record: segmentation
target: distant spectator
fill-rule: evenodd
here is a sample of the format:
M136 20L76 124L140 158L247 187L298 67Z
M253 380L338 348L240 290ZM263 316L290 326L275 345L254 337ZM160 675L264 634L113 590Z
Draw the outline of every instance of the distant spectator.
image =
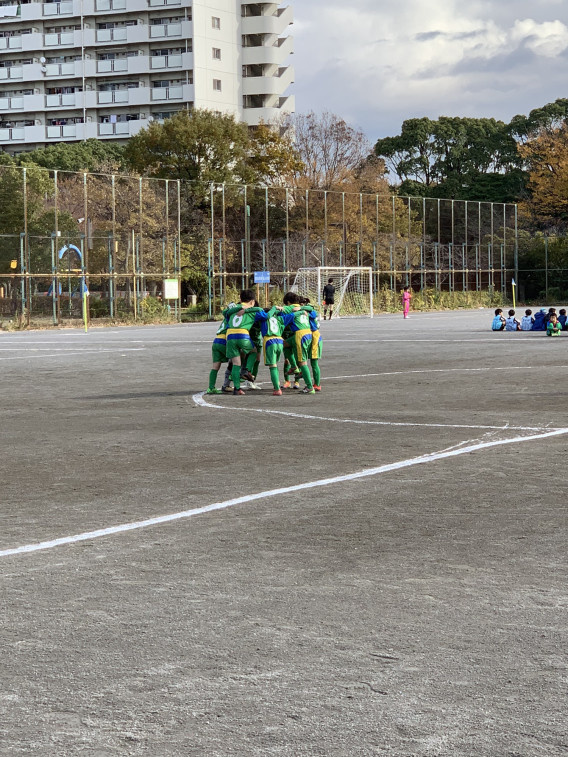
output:
M558 320L562 327L564 331L568 330L567 323L568 318L566 309L560 309L559 311Z
M521 330L525 331L529 331L532 329L535 319L532 314L532 309L526 309L524 315L521 320Z
M506 320L503 314L502 309L498 308L495 311L495 315L492 322L492 331L504 331L506 324Z
M515 316L515 310L511 308L508 312L508 317L505 323L505 331L521 331L521 325L519 321Z
M549 318L547 326L547 336L559 336L562 330L562 326L558 321L556 314L552 313Z

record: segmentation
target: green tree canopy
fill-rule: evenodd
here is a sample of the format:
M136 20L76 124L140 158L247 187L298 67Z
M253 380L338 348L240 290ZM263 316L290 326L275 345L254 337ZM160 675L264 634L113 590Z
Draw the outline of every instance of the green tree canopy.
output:
M18 158L18 163L23 166L34 164L52 170L57 170L73 172L79 172L83 171L96 172L111 170L120 170L123 166L123 160L124 146L115 143L105 142L94 139L90 139L83 142L67 143L58 143L26 153L21 154Z
M228 114L219 114L206 110L195 109L191 111L182 111L162 123L154 122L130 139L125 151L125 159L134 170L141 174L170 179L179 179L195 183L196 187L204 188L213 183L222 183L242 180L246 172L246 161L249 138L246 124L237 122L233 116Z
M440 117L437 121L426 118L410 119L403 123L400 135L378 140L375 146L375 154L385 159L388 167L401 180L400 193L404 194L472 200L514 201L523 187L523 174L516 141L505 123L494 119L476 118Z

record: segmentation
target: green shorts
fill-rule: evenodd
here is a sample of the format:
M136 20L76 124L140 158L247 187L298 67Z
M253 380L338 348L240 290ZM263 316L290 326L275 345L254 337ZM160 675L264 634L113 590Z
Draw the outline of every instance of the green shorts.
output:
M248 335L244 335L243 330L235 330L233 333L230 328L227 332L227 346L226 351L227 359L232 359L238 357L242 354L246 355L253 352L256 352L256 348L253 342Z
M284 348L284 344L282 338L278 337L265 337L263 346L264 350L264 365L276 365L281 358Z
M226 339L218 337L214 339L212 346L212 359L213 363L221 362L219 363L227 362L228 359L226 353Z

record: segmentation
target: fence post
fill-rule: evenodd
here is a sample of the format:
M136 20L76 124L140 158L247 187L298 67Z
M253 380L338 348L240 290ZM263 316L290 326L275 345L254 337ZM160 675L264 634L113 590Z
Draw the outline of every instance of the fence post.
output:
M548 301L549 279L549 266L548 261L549 255L548 238L547 234L544 239L545 243L545 299L547 303Z
M209 237L208 244L208 314L210 319L212 319L213 310L212 295L212 244L213 240Z
M108 254L109 276L109 284L108 288L109 294L109 314L112 319L114 316L114 247L115 246L114 235L114 231L109 232L108 245Z

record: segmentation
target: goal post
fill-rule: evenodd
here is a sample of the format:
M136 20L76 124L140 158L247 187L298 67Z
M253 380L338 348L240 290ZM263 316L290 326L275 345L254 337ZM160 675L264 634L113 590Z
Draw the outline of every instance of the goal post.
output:
M322 307L323 291L324 286L332 279L335 290L335 302L333 308L334 316L362 316L373 317L373 276L371 267L314 267L312 268L300 268L296 275L292 290L301 295L310 299L311 303Z

